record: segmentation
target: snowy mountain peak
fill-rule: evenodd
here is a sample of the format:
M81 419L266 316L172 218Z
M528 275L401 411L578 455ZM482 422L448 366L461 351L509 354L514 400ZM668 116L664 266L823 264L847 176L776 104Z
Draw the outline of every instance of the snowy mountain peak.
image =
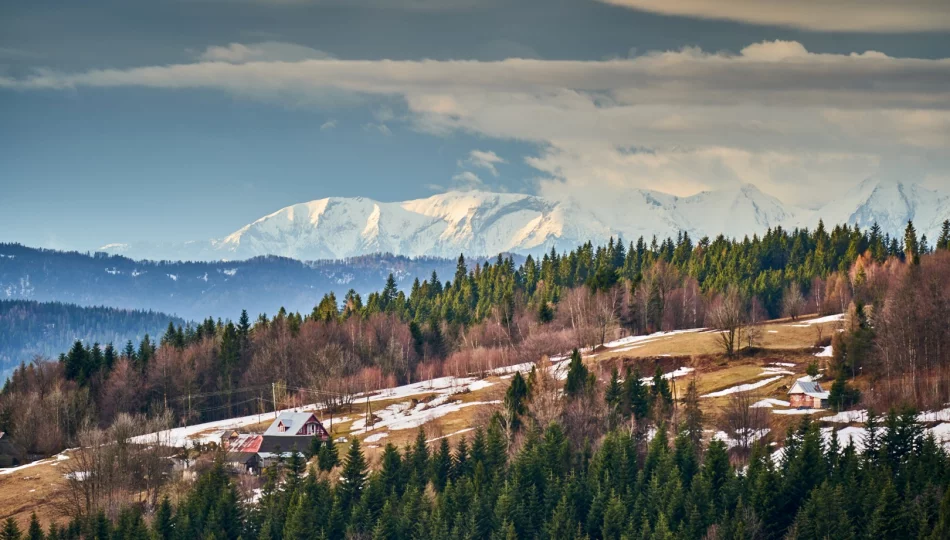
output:
M763 233L770 228L814 227L820 218L828 225L845 223L868 227L877 221L885 232L900 234L909 219L915 221L919 232L933 235L950 215L950 196L914 184L892 179L869 178L815 212L791 207L750 184L683 197L647 190L634 190L592 208L569 199L553 199L533 195L476 191L454 191L406 201L383 202L364 197L330 197L288 206L261 218L218 240L172 245L142 245L110 244L101 249L131 257L161 259L234 260L263 255L280 255L304 260L335 259L380 252L411 256L456 257L459 253L490 256L501 252L534 253L571 249L587 241L604 242L611 236L629 241L640 237L674 237L683 230L695 238L722 234L733 239Z

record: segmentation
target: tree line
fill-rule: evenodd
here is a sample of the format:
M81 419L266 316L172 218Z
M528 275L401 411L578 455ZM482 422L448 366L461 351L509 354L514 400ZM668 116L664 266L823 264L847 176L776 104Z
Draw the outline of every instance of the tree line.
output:
M358 439L353 439L333 473L309 465L297 451L267 469L259 496L242 493L219 458L177 503L163 497L152 516L144 516L140 506L125 506L112 518L102 511L76 516L66 525L43 530L34 518L25 534L9 519L0 534L5 540L137 539L300 539L371 538L375 540L496 538L501 539L762 539L863 538L936 540L950 537L950 462L931 436L924 436L912 412L893 412L882 419L870 418L869 434L861 447L832 433L826 438L807 416L787 431L781 456L772 455L764 444L755 444L746 468L732 465L724 442L697 443L687 422L669 430L663 423L653 433L624 426L612 429L598 441L572 439L559 422L527 428L516 449L509 448L498 418L452 446L445 438L430 446L421 430L414 443L400 449L389 443L382 452L378 466L371 471Z
M341 299L327 293L309 313L286 312L252 318L245 310L236 321L207 319L197 324L169 324L163 335L123 344L77 343L56 362L25 365L16 370L0 394L0 426L33 452L48 454L75 442L80 425L90 422L106 427L121 413L156 415L167 411L174 424L186 424L319 401L331 407L347 406L356 393L441 375L465 375L598 344L621 335L706 326L723 329L723 350L728 356L757 346L756 324L772 316L839 313L860 307L867 315L865 347L851 347L848 358L836 358L832 367L837 378L854 379L864 367L887 376L890 391L869 396L884 406L909 397L921 402L947 396L946 289L939 281L947 273L950 225L948 221L935 244L917 234L910 222L903 238L888 237L875 226L866 231L847 226L789 231L779 228L742 240L700 238L696 243L685 232L674 239L629 242L613 241L595 248L590 242L568 253L551 252L516 266L511 257L469 266L462 255L451 278L444 281L435 273L403 292L391 275L381 290L363 297L352 290ZM852 331L835 339L852 339ZM835 350L850 350L840 341Z

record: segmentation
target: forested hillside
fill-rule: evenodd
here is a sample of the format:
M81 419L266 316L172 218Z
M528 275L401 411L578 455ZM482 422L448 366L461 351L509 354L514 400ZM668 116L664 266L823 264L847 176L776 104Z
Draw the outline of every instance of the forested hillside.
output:
M909 223L904 239L891 239L871 231L847 228L771 232L764 237L732 241L721 237L693 242L687 235L659 242L580 247L566 254L552 253L517 266L510 258L469 266L462 257L449 281L436 275L414 283L406 295L391 275L382 290L363 297L352 290L341 300L331 293L305 313L281 310L273 317L244 314L234 322L208 319L196 326L168 327L161 338L126 347L114 343L112 362L89 344L77 343L56 362L17 371L0 398L0 428L16 435L32 451L51 452L73 441L84 418L107 426L119 413L172 413L176 425L259 412L261 390L275 383L289 391L277 395L277 407L312 401L308 394L333 395L335 403L347 402L358 392L446 374L462 375L489 367L535 360L579 347L592 347L618 335L707 326L721 329L729 339L723 351L728 357L756 347L755 332L741 332L770 316L852 312L855 327L837 337L838 345L833 372L846 395L848 381L863 372L888 378L862 399L885 407L908 402L919 407L939 405L947 400L950 335L946 333L950 290L942 284L950 270L950 234L940 237L936 253L921 240ZM57 417L34 415L35 410L66 405L67 414ZM57 381L59 392L49 393L51 379ZM43 430L20 428L53 423ZM38 404L34 409L17 406L30 401Z
M68 349L78 340L90 346L95 343L109 343L124 344L129 340L139 343L146 335L159 336L171 322L177 325L185 325L184 320L163 313L102 307L82 307L70 304L23 301L0 300L0 379L5 379L7 374L15 365L33 360L34 356L56 357L63 351Z
M732 465L724 443L715 441L704 447L689 420L677 427L671 440L662 428L651 441L639 430L612 430L592 449L593 440L570 440L558 423L530 431L516 447L510 446L497 422L452 446L445 439L430 449L422 432L414 445L401 451L387 444L377 469L371 472L357 438L342 450L341 467L328 471L308 470L300 454L267 469L261 494L249 503L219 461L194 484L192 491L175 506L167 497L160 502L149 524L138 506L126 507L111 519L103 512L74 518L68 526L50 528L48 536L34 520L29 540L94 538L219 539L263 538L305 540L353 538L380 540L417 539L764 539L853 539L858 538L939 540L950 537L950 462L942 450L913 426L913 419L892 414L864 449L834 437L824 442L817 425L806 418L786 435L783 455L776 460L764 446L757 445L746 469ZM10 520L4 538L19 540L20 531Z
M295 311L307 311L328 291L341 296L350 289L366 294L377 289L389 274L393 274L400 288L407 288L414 278L428 276L432 271L451 272L455 264L453 260L433 258L410 258L385 255L374 255L343 260L313 261L304 262L280 257L261 257L244 261L215 262L137 261L120 256L36 249L16 244L0 244L0 298L60 302L89 306L105 305L111 307L160 311L192 320L233 316L246 308L252 314L264 313L273 314L282 306Z
M159 339L101 348L78 342L56 360L18 369L0 394L0 428L31 453L50 454L70 445L84 448L68 461L67 507L71 525L51 531L53 538L105 537L326 538L944 538L950 528L949 459L913 410L942 407L950 398L950 291L944 283L950 272L950 225L932 249L909 224L901 240L846 227L789 232L781 230L741 241L680 238L648 243L588 245L516 264L508 258L471 266L461 257L449 281L434 274L401 292L392 276L378 293L327 295L307 313L282 310L273 315L167 326ZM331 410L349 414L357 393L447 374L461 376L573 350L564 383L540 362L524 376L517 372L490 417L472 421L470 436L430 439L420 430L416 443L401 450L390 444L370 460L351 431L346 451L330 443L305 449L314 467L304 476L305 462L298 454L265 469L259 491L229 478L218 458L194 484L168 484L169 450L158 443L131 444L133 434L155 432L158 425L180 425L320 401ZM726 444L705 434L710 421L693 378L684 392L672 389L658 363L653 379L641 379L635 368L605 376L589 368L581 353L621 335L706 326L716 330L723 348L709 363L727 365L742 355L762 353L756 328L766 317L784 315L793 320L808 313L848 313L847 322L832 338L834 352L823 366L831 387L829 406L838 410L859 403L870 409L891 411L883 422L870 413L861 439L839 439L833 428L820 428L807 417L789 422L786 437L767 435L760 444L742 428L749 445ZM747 393L736 392L735 415L755 410ZM31 537L45 536L35 522ZM19 534L9 521L7 538Z

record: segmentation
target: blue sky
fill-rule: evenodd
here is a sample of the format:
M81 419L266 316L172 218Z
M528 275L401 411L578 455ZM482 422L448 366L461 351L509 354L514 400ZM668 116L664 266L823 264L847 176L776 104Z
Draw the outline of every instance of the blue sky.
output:
M330 196L365 196L386 201L424 197L443 190L476 188L606 200L617 190L645 188L684 195L749 182L791 204L813 206L886 167L932 187L950 187L950 7L943 1L830 0L822 3L780 1L528 0L517 2L458 0L204 0L155 2L90 0L85 2L12 2L0 7L0 240L47 247L89 249L110 242L181 240L221 236L284 205Z

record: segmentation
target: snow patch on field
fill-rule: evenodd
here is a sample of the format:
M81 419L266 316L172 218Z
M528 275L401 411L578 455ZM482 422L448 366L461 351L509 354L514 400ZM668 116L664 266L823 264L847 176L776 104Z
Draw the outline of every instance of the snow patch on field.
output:
M458 378L450 376L446 376L373 392L369 393L369 401L379 401L411 397L431 393L457 393L484 388L493 384L473 377L464 377ZM366 397L366 393L357 396L357 400Z
M629 336L605 343L603 347L610 348L614 348L626 345L639 344L654 341L658 339L665 338L680 334L699 332L705 331L705 328L698 328L696 329L690 329L678 330L667 332L657 332L652 334L635 336Z
M723 397L735 393L748 391L760 388L776 381L782 378L782 376L776 376L752 383L744 384L732 387L719 391L704 395L703 398Z
M795 373L787 369L772 367L763 367L763 372L759 374L759 376L774 375L795 375Z
M821 324L835 322L844 320L845 314L840 314L832 315L813 319L799 323L785 325L792 327L806 328L816 324Z
M47 459L39 460L33 462L18 466L0 469L0 475L7 475L39 465L51 464L55 464L61 461L69 459L69 456L64 452Z
M728 436L728 434L723 431L718 431L713 435L712 439L724 442L729 449L739 445L739 441ZM749 443L752 443L760 439L769 433L771 429L765 428L763 429L757 430L752 433L749 439Z
M867 423L868 412L864 409L859 410L843 411L831 416L821 418L822 421L837 423ZM923 412L917 415L917 421L922 423L945 422L950 422L950 408L946 408L941 410ZM881 418L879 414L878 418Z
M814 356L819 357L832 357L833 355L833 347L830 345L823 347L823 349L819 352L814 355Z
M370 443L374 443L379 441L389 436L388 432L382 432L380 433L375 433L365 438L363 442Z
M663 374L661 378L669 380L684 376L694 371L694 368L686 367L680 367L675 370L671 372ZM649 386L653 384L653 377L644 377L640 379L644 385Z
M430 421L471 406L497 404L502 402L498 400L488 401L464 402L457 400L452 402L425 409L411 408L409 403L398 403L390 405L383 409L372 412L378 419L371 427L367 428L365 419L360 419L353 422L350 429L351 433L367 430L376 430L382 428L387 428L392 431L416 428Z
M771 408L774 406L790 407L790 402L778 399L770 398L765 399L761 400L750 406L750 408Z
M788 409L784 410L773 410L771 413L781 415L807 415L816 413L824 411L824 409Z
M867 410L855 410L853 411L843 411L831 416L821 418L820 420L829 422L840 423L865 423L867 420Z

